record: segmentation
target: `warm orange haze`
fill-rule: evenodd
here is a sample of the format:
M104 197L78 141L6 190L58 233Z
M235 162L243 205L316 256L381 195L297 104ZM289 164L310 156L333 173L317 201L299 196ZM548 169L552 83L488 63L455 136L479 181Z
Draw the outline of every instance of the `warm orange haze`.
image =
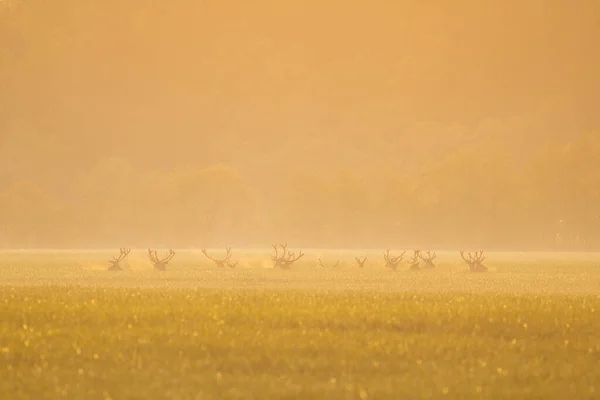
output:
M396 400L401 399L599 399L600 387L600 0L0 0L0 399L220 399Z
M0 0L0 248L67 247L266 247L283 240L298 246L341 248L397 247L565 250L599 250L600 244L600 4L597 0L561 1L227 1L150 1Z

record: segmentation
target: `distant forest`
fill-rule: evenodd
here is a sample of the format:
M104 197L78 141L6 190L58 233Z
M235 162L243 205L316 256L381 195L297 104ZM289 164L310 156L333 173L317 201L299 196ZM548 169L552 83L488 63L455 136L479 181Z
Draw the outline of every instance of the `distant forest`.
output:
M482 248L488 250L600 250L600 27L600 2L594 0L541 2L495 1L372 2L332 0L246 3L232 0L193 2L178 0L161 3L142 1L0 0L0 248L69 247L132 247L269 246L275 242L314 247Z
M225 163L202 168L179 167L166 171L144 170L119 157L109 157L84 170L72 171L56 186L35 177L4 177L0 199L1 244L8 247L176 246L264 246L283 241L299 245L321 247L435 247L439 248L478 247L493 249L600 250L600 133L580 135L572 141L523 155L467 144L442 156L427 158L417 167L402 167L402 162L380 165L375 156L371 166L366 156L354 166L323 165L321 157L310 166L311 152L290 147L280 156L294 164L261 171L261 179ZM43 164L44 160L20 158L17 162ZM410 148L396 146L398 153L410 152ZM17 152L4 148L6 159ZM52 160L47 160L47 169L52 169ZM46 146L44 153L53 154Z

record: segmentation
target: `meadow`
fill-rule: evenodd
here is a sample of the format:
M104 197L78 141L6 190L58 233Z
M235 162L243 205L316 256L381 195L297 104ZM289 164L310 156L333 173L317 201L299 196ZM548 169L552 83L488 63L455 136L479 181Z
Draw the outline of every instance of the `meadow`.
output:
M410 272L405 264L396 272L384 269L379 251L311 251L289 271L269 269L268 250L234 253L239 268L219 270L197 250L179 251L166 272L153 271L143 251L132 251L125 272L106 272L112 251L99 250L74 252L29 251L0 253L0 398L15 399L83 398L88 399L298 399L348 399L479 398L594 399L600 396L600 254L489 253L486 262L491 269L485 273L469 273L457 254L438 252L437 269ZM364 268L356 268L353 255L370 257ZM317 258L322 258L325 268L316 265ZM330 268L338 259L342 261L337 268Z

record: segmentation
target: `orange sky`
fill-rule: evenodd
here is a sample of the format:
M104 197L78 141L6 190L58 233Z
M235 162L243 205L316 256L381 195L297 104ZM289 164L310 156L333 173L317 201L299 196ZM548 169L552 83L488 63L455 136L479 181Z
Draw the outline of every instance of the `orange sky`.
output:
M60 0L51 4L37 0L17 8L14 24L2 30L7 61L3 62L4 100L9 97L9 116L58 119L50 122L56 129L82 126L84 119L107 125L118 131L147 131L148 125L181 124L214 131L282 129L347 131L353 129L385 131L404 121L427 120L473 124L485 118L537 112L547 102L561 101L589 115L600 90L597 68L599 59L595 38L600 37L598 1L545 1L459 2L375 1L216 1L155 3L142 1L83 2Z
M585 131L600 130L600 46L600 4L597 0L459 1L258 0L254 1L215 0L154 2L143 0L5 0L0 7L0 185L21 179L38 181L60 194L70 189L72 183L114 156L142 170L166 171L181 166L204 168L221 162L234 167L248 180L264 190L293 168L350 169L372 174L388 171L410 175L468 145L527 160L533 150L544 149L550 139L565 143Z

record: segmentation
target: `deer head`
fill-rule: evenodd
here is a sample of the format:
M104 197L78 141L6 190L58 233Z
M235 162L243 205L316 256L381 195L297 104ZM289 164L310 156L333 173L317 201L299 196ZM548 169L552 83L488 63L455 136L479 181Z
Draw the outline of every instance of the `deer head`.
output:
M418 250L414 250L413 255L413 256L409 261L411 270L417 270L421 267L419 267L419 262L420 250L416 249Z
M355 257L355 262L356 260L357 265L359 268L363 268L365 264L366 260L367 262L367 258L365 255L365 257L361 259L357 257Z
M388 249L383 255L386 267L396 271L404 256L406 252L407 251L403 251L400 255L401 256L394 257L390 255L390 250Z
M120 255L117 257L113 256L113 260L109 260L110 266L108 269L110 271L122 271L123 269L120 264L128 255L129 254L131 249L121 248L120 249Z
M231 252L231 248L227 247L226 248L226 253L224 257L220 259L214 258L212 257L208 254L207 253L205 249L201 249L202 253L209 259L215 263L218 268L225 268L226 266L230 268L234 268L236 267L238 262L232 263L228 262L232 255Z
M478 252L471 253L469 252L465 258L464 251L461 250L460 253L461 257L468 266L470 272L484 272L489 269L482 263L486 259L483 255L483 249Z
M436 253L434 251L433 254L429 251L428 250L426 255L421 252L419 256L424 262L425 263L424 268L435 268L436 266L433 262L433 261L436 257Z
M299 260L300 258L304 256L304 253L300 251L298 255L287 250L287 244L278 245L276 244L271 246L274 248L274 254L271 254L271 259L274 264L274 268L279 268L289 270L292 264ZM278 248L281 248L281 254L278 249Z
M318 258L318 262L319 266L323 267L324 269L325 267L325 266L322 261L321 258ZM336 268L340 263L340 259L339 261L338 259L332 267L332 268Z
M148 257L150 260L154 265L154 269L157 270L161 271L165 271L166 269L167 264L172 260L175 255L176 254L174 250L170 249L166 256L162 259L158 259L157 252L150 249L148 249Z

